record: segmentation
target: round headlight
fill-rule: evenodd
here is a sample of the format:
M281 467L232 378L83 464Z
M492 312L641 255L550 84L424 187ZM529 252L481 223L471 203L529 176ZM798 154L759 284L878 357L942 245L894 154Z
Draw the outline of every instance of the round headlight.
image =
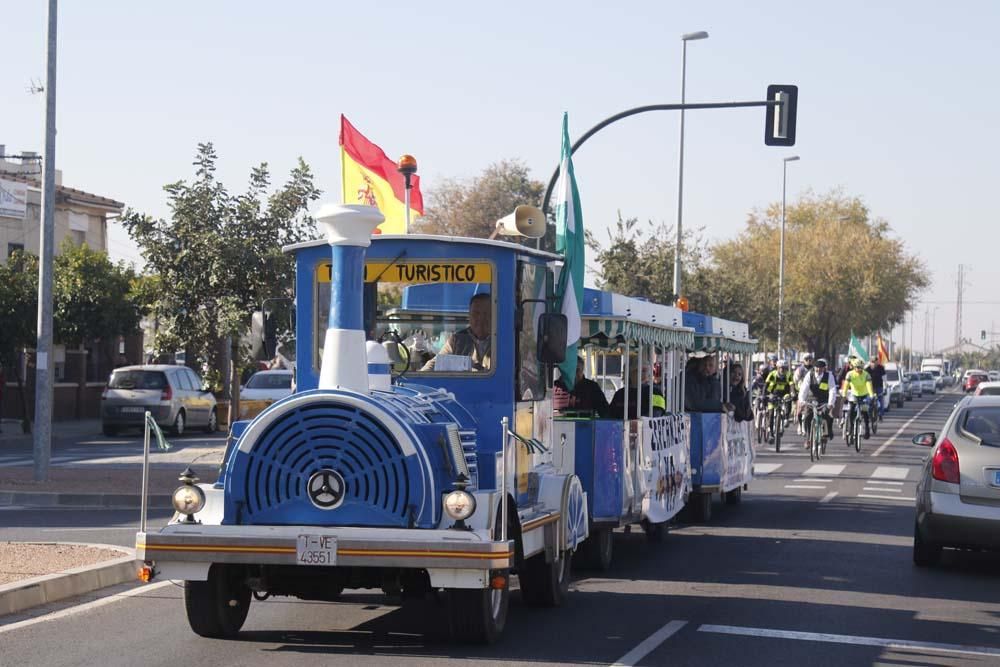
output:
M184 485L175 490L172 497L172 502L176 511L183 514L194 514L201 511L205 504L205 497L204 493L199 487L191 485Z
M476 502L474 496L463 490L453 490L444 497L443 505L446 512L453 520L464 520L470 517L474 513L476 506Z

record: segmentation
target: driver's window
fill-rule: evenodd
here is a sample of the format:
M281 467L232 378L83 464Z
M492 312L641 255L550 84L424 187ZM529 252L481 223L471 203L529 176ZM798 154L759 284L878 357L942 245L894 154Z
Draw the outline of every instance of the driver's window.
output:
M373 259L366 262L365 277L367 289L366 308L370 309L366 318L368 339L395 344L398 360L392 364L396 373L405 370L408 375L435 374L491 374L496 365L495 348L496 305L494 300L493 267L489 262L465 262L426 260L410 260L398 261ZM315 339L317 343L315 359L321 359L329 308L329 284L320 279L317 291Z

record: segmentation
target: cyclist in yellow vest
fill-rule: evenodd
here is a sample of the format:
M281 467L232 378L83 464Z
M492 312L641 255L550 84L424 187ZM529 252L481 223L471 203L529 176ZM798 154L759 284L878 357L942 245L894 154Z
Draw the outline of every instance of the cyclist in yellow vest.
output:
M841 390L841 395L846 398L850 390L858 398L859 410L863 414L864 424L864 439L870 438L870 429L868 409L864 404L868 401L877 399L870 376L864 369L864 362L856 357L852 362L853 368L846 375Z
M777 368L769 373L765 381L765 389L767 394L773 394L779 396L783 400L788 400L792 396L793 390L793 378L790 371L788 361L784 359L777 360ZM790 416L790 412L787 408L785 411L785 423L787 426Z

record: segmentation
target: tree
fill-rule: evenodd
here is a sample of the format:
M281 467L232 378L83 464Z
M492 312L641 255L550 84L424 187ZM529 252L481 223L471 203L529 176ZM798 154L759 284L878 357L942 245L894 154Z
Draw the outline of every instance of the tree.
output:
M821 196L808 194L786 209L785 264L783 339L789 347L800 346L831 357L837 346L847 341L852 331L860 337L891 327L902 320L920 292L927 287L926 269L920 258L908 253L902 241L892 237L888 221L873 218L863 201L837 190ZM748 322L756 336L774 342L777 337L777 311L780 217L780 204L773 204L765 211L751 213L745 230L735 239L717 244L711 250L711 263L705 277L712 314Z
M234 411L238 411L239 369L245 355L239 344L240 337L250 330L252 313L260 308L264 298L292 296L294 281L294 260L280 250L283 246L315 237L315 224L307 212L309 204L319 198L321 191L314 186L311 170L301 158L285 183L270 195L270 172L265 162L252 169L246 193L233 196L215 177L217 156L211 142L198 145L195 179L191 182L180 181L165 186L171 212L170 220L157 220L129 209L122 218L124 225L139 246L147 265L164 288L157 293L152 307L160 323L156 345L162 351L189 350L188 360L197 356L208 360L212 367L220 369L218 341L228 337L232 341L231 364Z
M675 246L673 229L666 225L648 222L645 228L639 226L637 218L622 219L620 212L615 227L608 230L609 244L604 247L590 231L586 232L587 246L595 255L600 268L597 284L600 288L631 296L643 297L660 304L671 304L675 301L673 291L673 271ZM684 235L682 250L682 279L683 291L694 308L700 308L704 300L704 282L701 271L705 261L705 245L700 236L701 230L688 230Z
M445 180L436 188L427 193L428 204L424 216L415 221L414 230L421 233L482 238L487 238L494 231L496 221L512 212L516 206L524 204L540 206L545 188L544 184L530 178L528 168L517 160L504 160L488 166L478 177L467 183L455 180Z
M9 373L12 369L16 379L22 410L22 428L25 433L31 432L20 369L19 356L25 348L33 347L36 341L38 259L33 255L17 251L9 257L6 264L0 264L0 365Z
M79 346L89 339L109 340L135 332L142 315L142 304L134 292L134 284L137 279L135 272L123 263L113 264L105 252L90 249L86 244L76 245L67 239L54 261L53 301L54 337L66 346ZM114 360L106 359L109 364Z

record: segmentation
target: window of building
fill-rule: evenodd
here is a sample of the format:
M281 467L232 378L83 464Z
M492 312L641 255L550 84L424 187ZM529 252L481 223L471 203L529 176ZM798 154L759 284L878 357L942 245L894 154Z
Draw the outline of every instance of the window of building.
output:
M70 234L74 245L81 246L86 242L86 232L78 230L70 230Z

